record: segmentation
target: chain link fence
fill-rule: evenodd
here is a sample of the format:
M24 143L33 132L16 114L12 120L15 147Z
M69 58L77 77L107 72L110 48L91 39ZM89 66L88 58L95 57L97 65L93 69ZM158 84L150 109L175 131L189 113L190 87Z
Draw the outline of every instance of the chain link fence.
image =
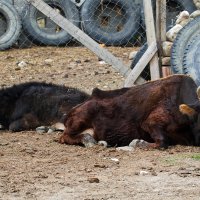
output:
M133 68L147 48L146 42L145 21L143 5L143 1L139 0L44 0L55 12L60 14L68 19L71 23L77 27L99 44L100 47L104 47L112 52L111 47L115 48L115 53L119 48L123 48L124 54L131 51L138 51L133 61L126 60L123 58L126 63ZM47 48L51 46L62 48L65 47L83 47L85 44L67 32L31 4L25 0L0 0L0 51L6 51L9 49L19 49L41 47L41 50L46 47ZM176 17L182 10L187 10L191 13L195 10L195 6L191 0L167 0L167 8L162 8L167 10L166 28L168 30L175 25ZM142 77L147 80L151 80L148 66L142 74ZM152 0L152 4L154 12L154 16L156 19L156 0ZM129 55L125 58L129 60ZM84 36L81 41L84 39L87 40Z

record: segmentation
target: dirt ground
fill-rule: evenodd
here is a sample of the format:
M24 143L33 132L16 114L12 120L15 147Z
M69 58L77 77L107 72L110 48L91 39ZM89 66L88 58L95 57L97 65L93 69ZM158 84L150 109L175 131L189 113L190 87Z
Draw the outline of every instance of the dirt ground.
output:
M88 148L77 146L59 144L57 141L61 133L47 134L40 134L33 131L16 133L12 133L5 131L0 131L0 200L8 200L12 199L17 200L25 199L52 200L112 200L116 199L123 200L141 199L142 200L159 200L163 199L168 200L200 200L200 147L175 146L165 150L150 150L136 149L132 151L124 151L113 148L104 148L99 146ZM43 81L56 83L79 88L90 93L95 86L105 90L120 88L123 84L124 78L107 64L99 62L98 57L83 47L58 48L48 47L36 47L29 49L13 49L6 51L0 52L0 88L23 82L32 81ZM128 56L132 48L109 48L109 50L129 64Z

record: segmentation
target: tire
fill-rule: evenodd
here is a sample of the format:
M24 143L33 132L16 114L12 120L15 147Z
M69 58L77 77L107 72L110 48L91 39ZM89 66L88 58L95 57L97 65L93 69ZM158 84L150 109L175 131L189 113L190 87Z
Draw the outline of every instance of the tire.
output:
M135 56L133 60L131 65L131 69L133 69L136 65L147 49L148 48L148 44L146 42L140 49ZM146 80L146 81L151 80L150 73L150 67L148 64L142 72L141 75L142 78Z
M189 39L188 44L184 53L183 62L183 67L184 73L190 75L194 80L199 87L200 85L200 32L199 34L195 34L195 38L193 37L190 41ZM200 27L200 22L199 25Z
M25 32L30 40L37 44L42 44L46 45L57 46L64 45L70 41L73 37L68 33L64 30L59 27L51 20L39 11L33 6L29 4L27 8L27 5L22 12L23 26ZM78 10L74 4L69 0L44 0L47 4L56 9L64 16L74 24L74 25L79 26L80 19Z
M190 13L191 13L196 10L196 8L192 0L169 0L171 1L167 1L167 8L166 13L167 11L166 24L166 29L168 30L174 26L175 25L176 17L180 12L186 10ZM145 22L143 6L142 8L142 26L145 27ZM156 0L152 0L153 10L156 10ZM156 17L156 13L154 11L154 18Z
M4 33L5 35L7 25L5 17L0 13L0 28L1 26L0 31L0 38Z
M140 15L140 7L135 4L131 1L127 0L105 0L101 1L97 0L86 0L81 9L81 16L83 28L86 33L95 40L100 43L103 43L107 45L124 45L133 40L137 33L139 27Z
M180 30L176 37L172 46L171 53L171 66L173 73L179 74L183 74L184 73L183 66L183 60L185 48L187 47L189 40L191 40L196 37L194 36L200 33L200 28L199 30L200 22L200 17L197 17L191 21Z
M10 48L17 40L19 36L21 29L21 20L15 8L9 3L2 1L0 3L0 23L1 27L0 36L0 50L4 50Z

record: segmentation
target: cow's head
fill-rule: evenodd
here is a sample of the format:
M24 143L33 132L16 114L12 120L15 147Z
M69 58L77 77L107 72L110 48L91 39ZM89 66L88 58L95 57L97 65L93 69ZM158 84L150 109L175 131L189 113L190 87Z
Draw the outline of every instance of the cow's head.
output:
M64 120L65 130L66 133L72 135L76 135L82 132L87 129L92 128L93 128L93 119L95 118L96 114L98 111L98 103L94 100L89 100L73 108L72 109L67 115Z
M195 141L195 145L200 146L200 104L198 101L197 103L189 105L183 104L182 103L179 107L180 112L185 115L186 115L190 118L191 122L191 126Z

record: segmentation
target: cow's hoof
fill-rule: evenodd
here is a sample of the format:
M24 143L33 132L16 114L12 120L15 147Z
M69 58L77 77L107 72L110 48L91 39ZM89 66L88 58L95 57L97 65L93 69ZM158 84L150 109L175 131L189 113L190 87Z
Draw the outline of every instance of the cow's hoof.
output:
M98 143L96 141L91 135L87 133L85 134L84 135L82 140L82 144L83 143L85 147L92 147Z
M41 126L36 128L36 132L42 134L43 133L47 133L49 129L47 126Z
M105 147L105 149L108 145L106 141L98 141L98 145L101 146Z
M149 143L143 140L138 139L134 139L129 145L129 147L137 148L137 147L141 148L145 148L149 147Z
M52 128L49 128L47 132L49 134L51 134L55 132L56 130Z
M50 127L50 128L54 130L55 131L64 131L65 127L63 123L58 122L54 124Z
M0 130L5 130L5 128L1 123L0 126Z

